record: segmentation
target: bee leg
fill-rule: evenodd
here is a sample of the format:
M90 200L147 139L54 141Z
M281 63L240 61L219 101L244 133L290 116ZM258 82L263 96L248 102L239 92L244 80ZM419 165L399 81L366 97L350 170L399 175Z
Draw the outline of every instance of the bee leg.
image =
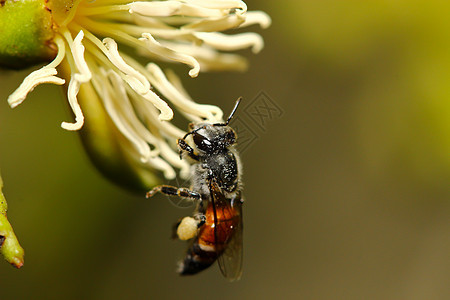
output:
M198 155L194 153L194 149L190 146L187 143L184 139L179 139L178 138L177 143L180 149L180 159L182 159L182 153L185 152L189 155L189 157L197 161L199 161L199 157Z
M158 192L159 192L166 195L172 196L176 196L192 200L201 200L201 195L198 193L190 190L186 188L178 188L173 186L165 185L159 185L161 186L157 186L151 190L146 194L146 198L150 198L151 197Z
M200 227L204 224L206 223L206 216L203 214L199 214L201 213L197 214L193 217L198 221L198 225L196 226Z

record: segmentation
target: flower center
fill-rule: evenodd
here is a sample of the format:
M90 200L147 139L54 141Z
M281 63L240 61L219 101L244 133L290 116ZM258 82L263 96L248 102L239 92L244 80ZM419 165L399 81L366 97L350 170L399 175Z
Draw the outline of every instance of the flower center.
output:
M48 0L47 6L50 10L52 14L53 19L55 23L58 27L66 26L70 22L71 22L75 15L77 8L79 4L82 0Z

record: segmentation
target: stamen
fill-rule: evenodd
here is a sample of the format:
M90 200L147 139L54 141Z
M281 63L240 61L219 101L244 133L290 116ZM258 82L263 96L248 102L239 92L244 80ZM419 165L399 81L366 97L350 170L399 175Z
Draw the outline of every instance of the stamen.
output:
M150 89L150 85L143 75L138 72L126 64L123 60L118 51L117 44L113 39L109 38L105 38L102 43L97 37L90 32L84 28L85 32L86 38L94 44L99 49L103 52L111 63L122 72L125 74L122 77L134 90L140 94L144 94ZM103 59L97 54L94 55L100 60ZM76 26L77 28L81 26Z
M245 22L245 18L239 15L228 15L222 18L212 19L202 19L198 21L192 22L188 24L181 27L181 29L187 30L188 29L199 32L207 32L222 31L230 29L237 27Z
M262 27L261 28L265 29L269 27L271 23L271 19L269 15L264 12L260 11L249 11L251 12L247 12L245 16L246 16L245 21L243 24L241 24L240 28L246 27L254 24L258 24Z
M172 70L168 69L165 73L168 80L174 87L177 90L187 99L191 101L193 101L192 99L183 86L180 79ZM191 120L195 122L199 122L203 121L203 119L197 115L188 113L184 111L180 112L189 120ZM221 114L217 114L221 116L220 118L217 116L218 119L222 119L222 112Z
M166 142L163 141L160 145L161 151L161 156L165 159L172 165L180 169L180 177L185 178L187 178L190 174L190 165L184 160L180 160L179 155L179 154L174 151L169 146Z
M19 87L8 97L8 101L9 105L13 108L17 106L23 102L26 98L27 94L33 90L37 85L44 83L52 83L57 85L61 85L65 83L65 80L55 76L57 72L55 68L48 68L44 67L40 69L33 72L27 76Z
M63 30L63 34L71 50L72 56L67 57L71 65L71 79L68 88L68 101L75 115L75 123L62 122L61 127L64 129L73 131L81 129L84 123L84 116L78 102L77 96L80 89L81 84L90 81L92 76L84 58L84 51L85 49L81 42L84 36L84 34L81 29L73 41L70 33L67 29ZM74 73L76 68L80 73Z
M149 89L144 92L142 84L143 83L150 87L149 81L139 72L128 63L123 60L122 56L127 57L124 55L119 53L117 49L117 45L114 40L107 38L103 39L105 44L98 44L96 37L87 31L86 36L98 46L107 56L110 62L125 74L121 76L133 90L140 94L141 96L150 101L160 110L160 114L159 118L162 120L171 120L173 117L173 111L167 104ZM95 57L98 59L103 60L96 53ZM127 59L131 62L135 61L129 57ZM135 66L141 66L137 63L134 63Z
M154 84L160 92L166 96L172 103L180 109L186 112L204 117L208 120L213 121L217 121L217 115L221 115L222 111L218 107L210 105L201 105L194 102L189 99L185 98L178 90L173 87L167 79L162 71L156 64L151 63L147 65L147 69L154 78L156 80Z
M75 131L81 129L84 123L84 116L80 107L78 103L77 97L80 87L80 83L75 77L72 71L71 78L69 83L67 95L69 104L70 104L71 108L75 115L75 123L63 122L62 121L61 128L71 131Z
M142 97L150 102L157 108L162 112L159 116L159 120L164 121L170 121L173 117L173 112L169 105L168 104L160 98L157 94L152 91L149 91L149 92L143 95L141 95Z
M222 16L227 13L221 10L205 8L195 5L191 5L177 1L172 1L168 0L168 1L137 2L130 3L129 6L130 8L129 13L135 13L147 16L161 17L177 15L182 15L192 17L218 17Z
M8 97L8 101L9 105L13 108L21 104L26 98L27 94L31 92L38 85L44 83L52 83L57 85L61 85L65 83L64 79L55 76L53 76L57 74L57 70L55 69L61 62L65 55L65 47L64 40L58 35L56 35L54 40L58 48L58 52L56 57L52 62L38 70L34 71L27 76L19 87Z
M131 127L125 125L127 121L121 120L130 110L127 109L125 113L119 117L119 112L125 112L118 107L119 103L117 101L115 108L108 109L108 112L112 118L112 119L120 131L135 145L140 145L146 147L148 147L146 143L139 138L137 132L142 133L144 132L147 137L155 147L163 149L162 157L168 160L170 162L168 163L156 155L159 151L153 151L145 160L141 159L141 162L146 164L151 167L162 171L167 179L172 179L177 175L169 163L176 162L172 161L170 151L173 152L164 140L155 139L149 131L138 121L137 117L127 118L129 122L132 120L136 122L130 123ZM124 109L124 105L132 110L123 85L120 84L121 80L119 75L111 71L109 72L109 76L113 84L111 87L120 87L114 90L119 93L119 97L112 97L117 100L120 100L120 107ZM181 163L173 164L174 166L179 167L183 170L183 174L190 169L186 162ZM134 131L132 127L136 126L138 123L140 127L140 131ZM111 96L110 92L106 91L102 95ZM128 152L133 151L130 149L124 149ZM139 147L136 147L136 150L143 150Z
M127 94L126 89L123 85L123 82L118 74L110 70L108 74L115 92L117 93L115 99L121 101L116 101L116 104L122 112L123 116L129 124L133 127L135 134L141 138L155 147L155 149L150 151L150 155L153 157L158 155L160 152L157 146L159 142L152 134L142 123L136 115L134 111L131 103Z
M171 165L161 158L159 157L155 157L150 159L149 160L146 164L153 168L157 169L163 172L164 176L169 180L173 179L177 176L174 170L171 166Z
M79 10L78 14L81 16L91 16L95 15L108 14L120 11L128 11L129 9L129 5L108 5L106 6L101 6L97 7L87 6L80 7Z
M227 70L240 71L245 71L247 68L247 60L243 57L239 55L235 54L221 53L206 45L197 46L179 43L165 41L164 45L173 49L178 52L185 53L194 57L200 63L202 71L219 71ZM142 55L146 55L143 52Z
M61 24L58 25L62 28L63 28L72 21L76 14L78 7L79 3L80 5L81 0L76 0L72 1L70 9L68 12L68 14L65 19ZM68 7L67 9L69 9Z
M175 72L170 69L167 69L165 73L166 73L166 76L169 81L185 98L191 100L189 101L193 101L192 99L182 84L181 80L175 73Z
M164 21L160 18L157 19L157 18L145 16L137 14L132 14L133 23L139 26L143 26L158 29L169 29L174 30L177 28L170 26L168 22L162 22Z
M147 55L145 56L153 55L144 46L143 48L143 43L136 38L138 37L134 37L127 32L127 33L123 31L125 25L113 25L107 22L99 22L93 21L88 18L82 19L84 27L85 28L89 29L92 33L86 33L87 37L92 40L95 45L104 52L108 50L106 48L101 41L97 39L95 35L91 34L94 33L103 36L107 36L138 50L139 51L145 51ZM140 37L143 32L141 30L138 36Z
M54 42L56 43L58 50L57 56L55 58L51 63L46 66L48 68L55 68L61 63L65 56L65 43L63 38L58 34L55 37Z
M146 166L153 170L155 169L161 171L165 177L166 178L170 180L175 178L176 174L173 168L164 160L157 156L155 157L150 157L148 161L144 163L144 166ZM124 147L123 149L130 157L134 158L137 156L135 152L136 150L135 148L131 147Z
M262 50L264 44L263 40L259 34L253 33L243 33L230 36L221 33L213 32L199 32L194 34L195 36L202 40L207 44L219 50L231 51L243 49L248 47L252 47L252 52L257 53Z
M170 27L166 28L153 28L148 26L144 26L143 23L135 25L127 24L117 24L110 22L96 22L98 26L102 26L102 31L106 33L110 36L118 38L122 41L128 44L133 47L137 46L142 47L142 42L136 43L138 42L137 38L142 36L142 34L147 33L159 37L167 39L175 39L193 41L200 41L191 34L194 31L190 30L180 29ZM141 18L147 18L146 16Z
M148 18L156 18L160 21L171 26L174 26L178 27L187 24L204 19L205 18L197 17L191 17L180 15L174 15L176 16L160 17L152 17L148 16ZM138 16L140 15L136 14L134 15ZM147 16L143 16L141 17L145 17Z
M133 89L140 94L146 94L150 89L150 85L143 75L131 67L123 60L118 51L117 44L113 39L109 38L104 38L103 42L106 47L106 51L104 51L105 54L112 63L121 71L127 75L128 82ZM101 49L102 51L105 49Z
M173 60L181 62L192 66L193 67L189 72L190 77L197 77L200 70L200 66L198 62L194 57L174 51L173 50L163 46L157 41L148 33L143 33L141 38L138 40L143 40L147 44L149 51L150 51L162 57Z
M169 138L174 139L184 136L185 132L181 130L168 121L162 121L158 118L158 114L156 112L154 105L148 101L147 101L135 93L129 94L134 101L134 105L136 106L136 111L141 112L146 125L148 123L147 127L155 128L155 131L159 131L164 136Z
M150 148L147 143L138 137L132 128L124 119L120 114L120 109L114 103L112 99L113 95L112 90L113 88L107 84L107 79L103 78L106 79L102 82L103 86L103 95L102 99L106 110L109 115L118 129L136 148L139 152L141 157L141 162L147 162L150 156Z
M195 4L196 5L207 8L216 9L240 9L241 12L244 13L247 11L247 6L244 1L234 0L183 0L187 3Z
M71 48L73 55L74 61L77 68L80 73L75 74L76 79L82 83L87 82L92 78L92 76L91 72L88 67L85 59L84 58L84 54L85 48L82 44L81 42L84 36L84 33L81 29L80 31L76 37Z

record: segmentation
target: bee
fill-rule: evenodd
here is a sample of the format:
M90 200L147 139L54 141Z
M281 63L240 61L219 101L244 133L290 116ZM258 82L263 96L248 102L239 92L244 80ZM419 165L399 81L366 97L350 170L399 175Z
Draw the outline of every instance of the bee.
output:
M179 275L193 275L209 267L217 260L222 274L231 281L237 280L241 277L243 260L242 241L242 210L243 200L242 191L243 187L241 179L242 169L240 160L236 148L237 135L229 125L239 105L241 98L239 98L225 123L198 123L189 125L190 131L182 138L177 140L181 158L192 160L191 173L191 183L190 188L178 187L163 185L157 186L147 193L147 198L151 197L157 192L171 196L175 196L194 201L196 206L193 216L185 217L174 226L176 236L181 240L187 240L192 239L184 259L180 262L178 271ZM185 140L192 135L193 147Z

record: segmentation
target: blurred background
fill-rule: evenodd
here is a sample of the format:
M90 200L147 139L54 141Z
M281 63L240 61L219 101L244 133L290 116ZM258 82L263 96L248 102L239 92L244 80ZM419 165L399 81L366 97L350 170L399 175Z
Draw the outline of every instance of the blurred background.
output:
M4 192L9 203L9 218L26 253L24 268L17 270L2 260L0 264L0 299L194 299L211 298L222 299L273 298L298 299L450 299L450 34L449 3L445 1L290 1L248 0L249 10L263 10L271 15L274 24L267 30L254 29L263 35L266 45L259 55L243 52L250 60L250 70L243 74L201 74L195 81L186 77L184 84L196 100L220 105L227 114L238 96L244 96L243 107L254 108L262 92L279 110L260 127L243 108L238 115L255 137L243 153L245 192L244 274L240 281L230 285L221 275L217 265L194 277L179 277L175 272L176 262L185 253L186 243L170 240L172 222L191 213L191 208L177 208L163 197L148 200L142 195L134 195L108 182L91 165L77 135L59 128L61 121L71 119L62 90L57 86L41 85L15 110L10 109L5 99L29 72L3 72L0 76L0 165L5 185ZM180 66L180 77L188 69Z

